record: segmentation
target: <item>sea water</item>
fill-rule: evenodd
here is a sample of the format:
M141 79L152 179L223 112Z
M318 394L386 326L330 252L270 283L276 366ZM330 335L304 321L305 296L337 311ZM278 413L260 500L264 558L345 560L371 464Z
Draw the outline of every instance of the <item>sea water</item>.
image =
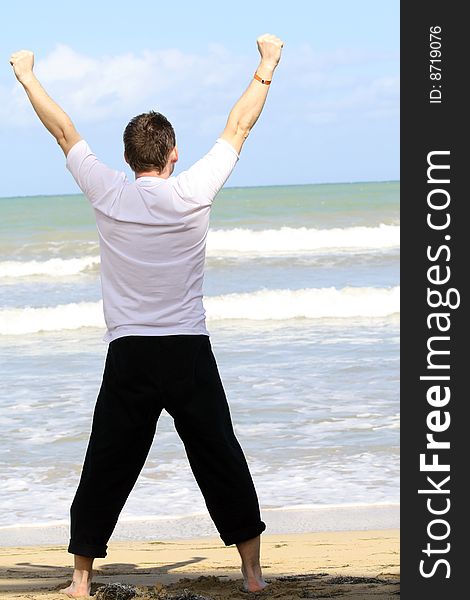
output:
M399 342L399 182L224 188L215 200L208 239L204 290L208 329L230 405L235 429L248 460L264 513L293 509L305 516L306 511L359 506L367 514L381 506L397 505L399 496L399 413L398 390ZM0 420L1 462L0 535L14 528L17 544L26 526L41 526L46 543L49 524L68 524L69 508L78 483L106 354L99 274L99 250L93 212L83 195L0 198ZM145 467L122 513L120 523L172 522L171 530L181 537L205 533L184 517L207 514L170 416L163 412Z

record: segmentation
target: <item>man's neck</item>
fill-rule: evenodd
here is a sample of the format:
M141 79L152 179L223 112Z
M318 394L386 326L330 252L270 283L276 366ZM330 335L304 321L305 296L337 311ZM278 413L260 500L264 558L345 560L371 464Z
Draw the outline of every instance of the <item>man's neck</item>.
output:
M155 177L160 178L167 179L170 177L170 173L171 174L169 170L165 169L164 171L160 172L155 171L155 170L143 172L138 172L140 173L135 172L135 179L137 180L138 178L145 177Z

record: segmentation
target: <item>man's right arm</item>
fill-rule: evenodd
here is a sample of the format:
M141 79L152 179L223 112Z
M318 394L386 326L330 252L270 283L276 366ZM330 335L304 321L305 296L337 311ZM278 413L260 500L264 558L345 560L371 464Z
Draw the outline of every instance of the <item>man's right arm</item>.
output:
M18 80L23 86L28 97L36 113L40 120L49 132L53 135L67 157L70 150L81 138L67 114L63 111L59 105L51 99L33 73L34 60L34 56L31 51L23 50L13 54L10 58L10 63Z
M224 131L220 137L232 145L236 152L240 153L242 147L263 109L270 85L267 84L254 78L248 87L231 111ZM256 39L261 58L256 74L261 80L271 82L274 71L280 60L283 43L279 38L270 34L265 34Z

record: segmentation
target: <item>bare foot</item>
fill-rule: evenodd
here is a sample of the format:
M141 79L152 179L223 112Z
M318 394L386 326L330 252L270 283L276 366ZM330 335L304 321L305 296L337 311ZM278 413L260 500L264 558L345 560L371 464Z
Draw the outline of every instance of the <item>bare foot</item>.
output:
M258 592L264 589L268 585L265 581L260 573L251 573L248 576L247 574L243 566L242 566L241 570L244 578L244 584L243 589L248 592Z
M83 578L80 580L74 581L66 588L61 589L60 592L72 598L90 597L91 588L91 582L87 578Z
M91 583L93 572L93 564L94 558L80 555L74 555L74 569L72 579L72 583L67 587L60 590L60 592L72 598L76 598L89 597L91 592Z

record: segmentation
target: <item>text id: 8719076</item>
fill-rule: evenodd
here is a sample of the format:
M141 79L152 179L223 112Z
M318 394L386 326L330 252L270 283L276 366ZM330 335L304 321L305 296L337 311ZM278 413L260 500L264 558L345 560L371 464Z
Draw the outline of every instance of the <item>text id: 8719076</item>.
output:
M429 27L429 78L432 84L432 88L429 94L429 102L432 104L440 104L442 101L442 49L441 26L438 25Z

